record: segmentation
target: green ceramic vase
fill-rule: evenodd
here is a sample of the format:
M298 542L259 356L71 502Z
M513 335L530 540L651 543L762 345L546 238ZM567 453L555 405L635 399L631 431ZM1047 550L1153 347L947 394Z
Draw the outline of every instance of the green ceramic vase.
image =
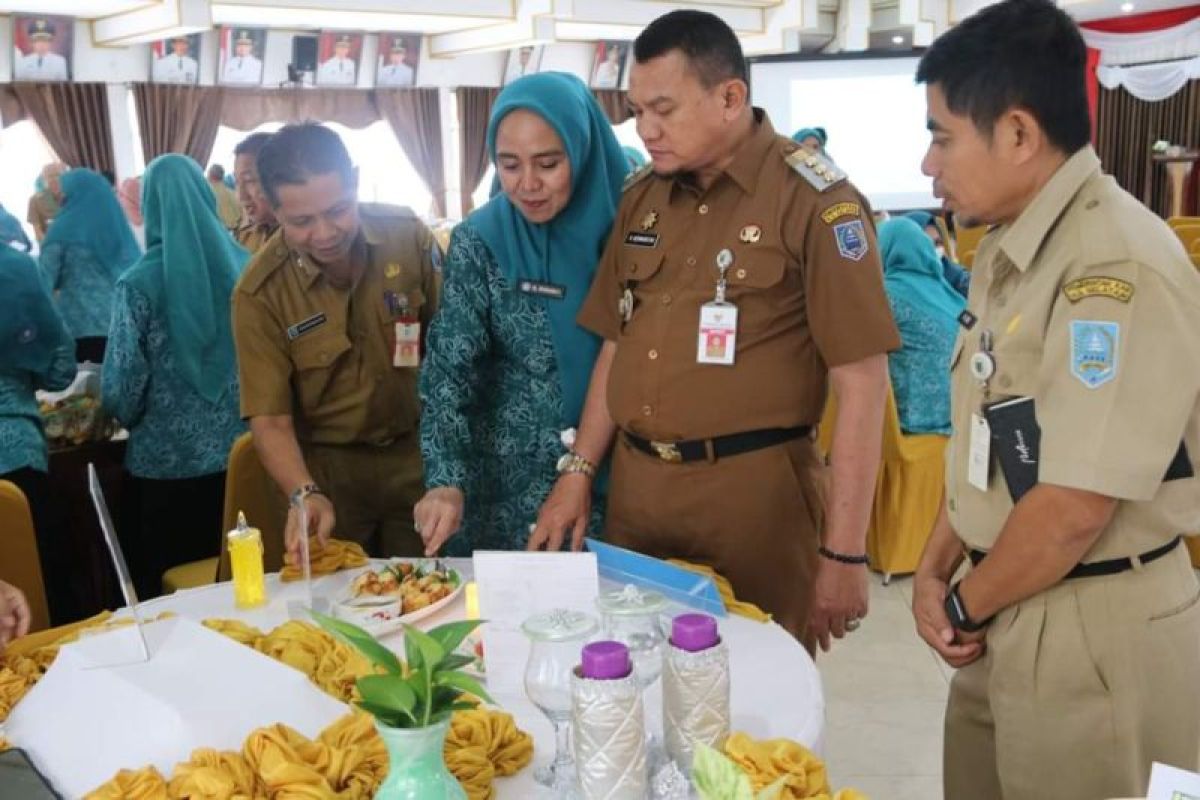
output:
M388 751L390 766L388 775L375 794L375 800L466 800L467 794L445 765L443 750L449 726L449 720L423 728L405 729L382 726L376 719L376 727Z

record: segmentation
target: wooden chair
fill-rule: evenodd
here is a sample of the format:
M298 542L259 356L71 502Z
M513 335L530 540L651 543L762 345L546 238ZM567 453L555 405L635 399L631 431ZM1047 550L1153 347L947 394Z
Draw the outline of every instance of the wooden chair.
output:
M1175 216L1167 218L1167 224L1173 229L1180 225L1200 224L1200 216Z
M19 588L25 595L29 603L31 615L31 631L42 630L49 626L49 615L33 520L26 496L14 483L0 480L0 561L0 578Z
M231 449L227 469L223 516L223 532L236 526L238 511L244 512L249 524L261 530L264 544L264 568L269 572L281 569L283 561L283 536L286 519L286 501L262 466L254 447L251 433L245 433L237 439ZM164 593L206 585L218 580L227 580L230 576L227 549L223 534L218 544L218 556L177 566L163 574Z
M1173 227L1173 230L1183 244L1185 250L1192 254L1196 253L1200 253L1200 223L1194 224L1182 224Z
M943 494L945 468L944 461L948 437L936 434L904 435L900 428L894 396L889 386L884 419L881 462L867 538L867 552L872 570L883 573L885 586L894 574L907 574L915 571L939 510ZM837 412L836 398L831 390L819 429L818 445L827 456L831 450L833 428Z

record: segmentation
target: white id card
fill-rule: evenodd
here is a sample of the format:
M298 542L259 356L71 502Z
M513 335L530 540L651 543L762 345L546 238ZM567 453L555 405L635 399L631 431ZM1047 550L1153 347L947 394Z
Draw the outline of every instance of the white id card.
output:
M698 338L697 362L703 364L733 365L735 360L738 311L736 306L730 303L709 302L704 304L701 309Z
M988 491L990 459L990 426L984 417L974 412L971 416L970 431L968 471L968 480L971 485L984 492Z
M418 367L420 363L420 338L421 322L395 322L395 347L393 357L393 367Z

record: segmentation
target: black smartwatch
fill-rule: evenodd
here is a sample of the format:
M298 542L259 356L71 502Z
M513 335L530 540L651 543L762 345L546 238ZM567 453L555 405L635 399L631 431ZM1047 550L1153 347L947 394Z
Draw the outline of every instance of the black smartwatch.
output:
M961 598L959 592L960 581L951 586L944 602L944 608L953 629L969 633L977 632L985 628L991 622L992 618L977 622L971 619Z

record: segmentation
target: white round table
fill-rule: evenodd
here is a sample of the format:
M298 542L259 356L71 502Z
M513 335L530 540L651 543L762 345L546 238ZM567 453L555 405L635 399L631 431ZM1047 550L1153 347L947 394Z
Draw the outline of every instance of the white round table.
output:
M824 720L824 703L820 676L812 659L793 637L774 623L760 623L732 614L719 620L722 637L729 643L732 679L731 700L733 729L758 738L789 738L821 754ZM289 620L288 604L301 600L304 592L300 583L282 583L276 573L267 577L268 604L248 612L235 608L232 585L223 583L182 591L142 603L139 608L146 619L168 610L196 622L211 618L238 619L266 632ZM553 759L554 737L549 721L523 694L515 696L493 693L493 699L516 719L517 726L533 735L535 743L534 763L515 776L496 780L497 798L526 799L539 796L540 789L533 780L535 768ZM351 570L313 580L313 595L332 598L347 587L355 571ZM418 623L424 629L466 617L462 593L457 600ZM647 723L650 730L661 731L661 680L648 690L645 698ZM447 559L447 564L471 581L472 569L470 559ZM403 656L403 634L398 632L381 640ZM275 720L263 720L265 726Z

